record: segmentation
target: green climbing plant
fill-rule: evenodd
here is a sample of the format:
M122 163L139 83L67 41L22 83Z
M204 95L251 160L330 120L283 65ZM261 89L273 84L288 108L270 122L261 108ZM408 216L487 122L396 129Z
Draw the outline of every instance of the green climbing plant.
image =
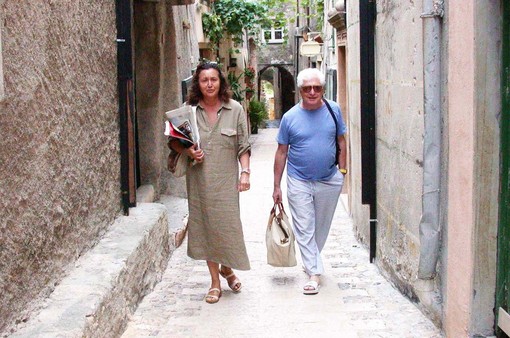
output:
M302 0L301 4L302 8L308 8L308 13L305 17L315 22L313 29L315 31L321 31L323 27L324 21L324 0Z
M282 26L286 20L284 14L280 9L282 4L290 0L264 0L256 2L245 0L217 0L212 3L211 12L203 14L202 19L204 33L209 39L213 47L217 48L218 44L226 37L232 37L234 43L238 45L243 41L243 37L246 32L249 35L257 36L261 27L270 27L276 24Z

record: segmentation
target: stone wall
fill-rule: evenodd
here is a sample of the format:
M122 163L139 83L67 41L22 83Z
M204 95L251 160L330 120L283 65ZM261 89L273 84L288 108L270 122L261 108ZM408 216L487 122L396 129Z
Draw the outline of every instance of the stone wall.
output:
M51 1L6 1L0 3L2 50L5 96L0 102L0 124L1 128L0 149L0 273L0 332L15 321L23 320L31 308L30 302L48 294L64 273L66 266L92 246L121 210L120 183L119 135L117 95L115 1L98 1L92 2L69 0Z
M414 282L416 278L420 256L420 240L419 227L422 214L424 109L423 90L422 13L422 3L410 2L394 2L385 1L377 3L377 17L375 31L376 138L377 206L377 216L376 263L387 278L391 280L400 291L411 299L417 300ZM368 248L370 235L368 206L361 203L361 121L358 113L360 108L359 67L359 5L351 2L348 7L347 56L348 91L350 119L351 169L351 207L357 236ZM436 313L432 316L436 321L440 320L440 313ZM436 284L435 288L440 292L440 285Z
M424 117L423 110L423 83L422 20L420 16L423 10L421 3L403 2L383 2L377 5L376 46L375 60L376 68L377 150L377 216L378 220L377 247L377 261L396 282L402 291L412 297L409 283L416 275L419 258L419 227L422 209L423 153Z
M268 66L277 64L285 68L294 78L296 74L295 65L296 50L295 35L295 23L289 23L284 32L284 42L278 43L260 42L257 50L258 66L257 71L260 71ZM296 13L294 9L289 6L285 6L283 9L288 17L295 17ZM278 72L277 68L273 68L274 72ZM295 82L295 79L291 80Z
M430 305L417 297L425 290L418 290L416 279L420 245L419 227L421 216L422 172L424 123L423 108L422 3L381 1L377 2L376 43L375 57L376 61L377 181L377 246L376 263L382 272L402 292L412 299L437 323L441 321L447 336L489 336L493 334L497 252L499 168L499 137L501 101L500 81L501 67L501 0L489 3L481 0L465 1L465 6L450 6L446 1L441 30L441 81L442 137L440 209L441 243L437 277L428 285L435 298ZM365 207L360 201L360 120L355 112L359 112L359 1L354 1L348 5L348 80L352 177L351 204L356 233L363 243L368 244L368 218Z
M259 69L267 65L276 63L281 64L293 64L295 56L295 41L294 28L296 23L289 23L284 31L285 37L285 43L270 43L268 42L259 44L258 52L258 59ZM286 14L287 18L295 18L296 12L294 8L288 5L284 5L282 9Z
M286 43L266 44L259 47L258 59L259 67L263 67L269 64L292 64L294 57L291 45L289 41ZM294 37L289 37L290 40Z

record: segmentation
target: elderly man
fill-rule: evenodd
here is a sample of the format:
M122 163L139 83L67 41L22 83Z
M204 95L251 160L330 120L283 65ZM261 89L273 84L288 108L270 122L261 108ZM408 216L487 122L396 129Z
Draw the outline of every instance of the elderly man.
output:
M274 167L274 185L273 198L275 203L282 202L281 180L286 163L288 164L287 173L287 195L293 222L294 231L301 254L304 269L310 278L303 288L303 294L317 294L320 286L320 276L324 271L322 260L320 254L327 239L346 173L346 144L344 136L346 129L339 106L334 102L323 99L325 76L317 69L310 68L302 70L298 75L297 84L302 100L283 116L277 138L278 146L275 156Z

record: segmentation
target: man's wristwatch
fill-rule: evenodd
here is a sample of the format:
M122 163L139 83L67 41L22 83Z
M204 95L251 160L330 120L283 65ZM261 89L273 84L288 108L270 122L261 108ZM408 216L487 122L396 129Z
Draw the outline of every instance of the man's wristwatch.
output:
M241 175L243 173L247 173L249 175L251 172L249 168L243 168L241 171Z
M344 168L338 170L344 175L346 175L348 171L346 170L348 169L342 169Z

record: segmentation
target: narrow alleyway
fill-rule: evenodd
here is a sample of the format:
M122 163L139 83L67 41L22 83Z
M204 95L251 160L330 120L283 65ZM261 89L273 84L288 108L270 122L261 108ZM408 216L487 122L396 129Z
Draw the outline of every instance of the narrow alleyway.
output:
M209 276L205 262L190 260L186 254L186 242L174 252L162 280L151 294L147 295L133 316L123 337L288 337L357 337L417 337L421 338L442 337L439 330L407 299L391 286L379 273L375 265L369 263L368 252L356 242L352 230L352 222L345 210L345 200L339 204L334 220L331 233L323 253L326 269L319 295L304 296L300 290L307 279L298 260L298 266L293 268L275 268L266 264L265 229L272 204L272 169L277 129L260 129L258 135L252 135L252 190L241 194L241 210L248 252L253 270L236 272L243 283L243 291L239 294L232 293L223 279L223 295L217 304L211 305L204 302L203 298L210 284Z

